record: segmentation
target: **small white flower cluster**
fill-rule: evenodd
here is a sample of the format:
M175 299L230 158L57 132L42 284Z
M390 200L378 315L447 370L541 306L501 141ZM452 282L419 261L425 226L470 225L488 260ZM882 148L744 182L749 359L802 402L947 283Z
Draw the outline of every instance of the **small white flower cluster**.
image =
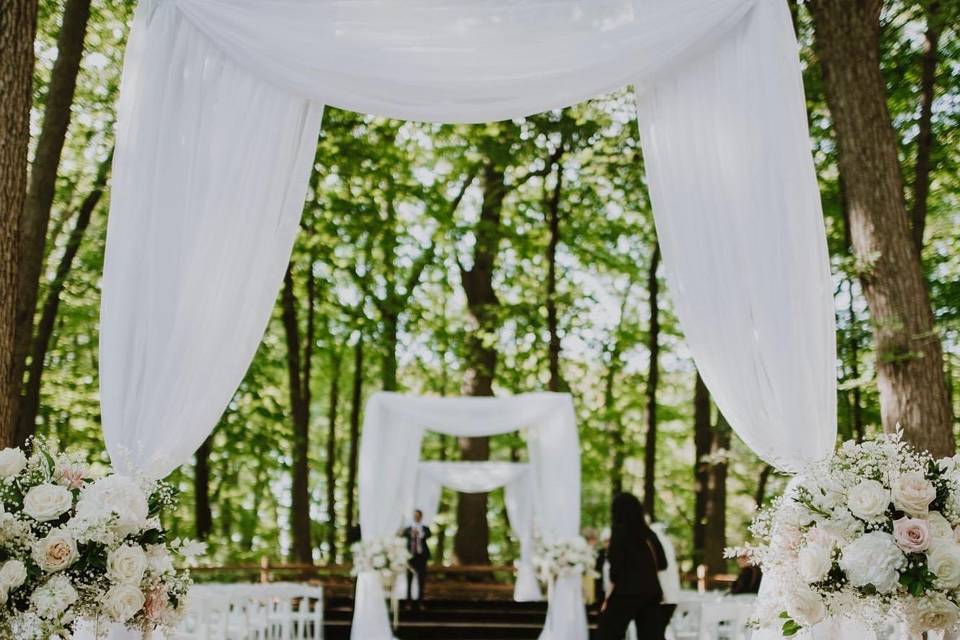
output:
M364 540L354 544L351 548L353 556L352 575L358 575L363 572L372 571L378 573L384 585L391 586L396 578L406 573L412 556L407 547L406 540L402 537L387 537L382 539Z
M175 570L172 551L193 545L180 541L168 546L158 517L160 508L173 504L172 490L164 483L147 483L128 476L111 473L95 479L80 457L57 453L35 441L31 457L19 449L0 449L0 636L30 640L69 635L77 619L107 619L137 630L172 629L179 621L190 582L188 573Z
M546 545L539 537L535 538L535 546L533 563L540 581L547 585L558 577L566 575L582 575L595 576L596 551L581 535L570 538L560 539Z
M878 628L893 614L914 633L960 629L960 456L934 461L930 454L914 451L897 433L860 443L847 442L829 459L812 465L794 478L784 495L756 517L750 531L762 544L730 551L749 554L763 569L765 578L778 587L760 598L757 611L759 625L781 624L783 635L791 635L830 616L854 617Z

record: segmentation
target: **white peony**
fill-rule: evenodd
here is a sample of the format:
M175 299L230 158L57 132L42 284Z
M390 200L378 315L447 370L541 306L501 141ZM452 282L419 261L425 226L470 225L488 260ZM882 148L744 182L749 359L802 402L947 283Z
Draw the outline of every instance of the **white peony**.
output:
M879 593L889 593L897 588L899 578L898 569L905 565L906 559L891 535L879 531L864 534L843 548L839 564L852 586L861 587L872 584Z
M787 595L785 603L788 615L795 621L803 626L809 626L820 622L826 616L826 609L820 596L808 588L802 588Z
M847 498L847 506L852 514L866 521L873 521L882 517L891 501L891 493L879 482L870 479L862 481L849 490Z
M93 521L115 516L118 529L125 535L142 530L146 524L149 513L148 500L133 478L118 474L114 474L95 481L84 488L77 503L77 516L84 520Z
M123 545L109 552L107 559L107 575L113 582L139 585L148 566L148 558L141 547L129 545Z
M42 618L51 619L59 616L78 600L78 593L66 576L59 575L53 577L33 593L30 598L31 603L37 614Z
M891 495L896 508L912 516L918 517L927 515L930 503L936 498L936 489L920 472L909 472L901 475L891 483Z
M33 558L43 571L50 572L56 572L67 568L73 564L79 556L75 539L68 533L62 530L53 529L45 537L34 544L32 551Z
M135 586L128 584L121 584L112 587L104 596L102 604L104 613L113 620L121 623L126 622L135 616L145 604L145 597L141 590Z
M808 583L813 583L822 581L828 574L832 566L832 555L831 548L827 546L818 544L808 544L800 550L798 557L798 566L801 577Z
M23 562L14 559L6 561L0 569L0 587L6 590L11 590L20 587L26 581L27 575L26 567Z
M953 530L945 517L939 511L932 511L928 514L927 519L930 531L934 539L953 539L954 535Z
M937 576L937 583L941 588L954 589L960 586L960 546L951 541L939 541L927 553L929 570Z
M54 484L40 484L29 489L24 498L23 505L23 511L33 519L43 522L54 520L69 510L73 505L73 495L66 487Z
M5 448L0 451L0 476L5 478L15 476L21 472L27 466L27 459L23 451L17 448Z

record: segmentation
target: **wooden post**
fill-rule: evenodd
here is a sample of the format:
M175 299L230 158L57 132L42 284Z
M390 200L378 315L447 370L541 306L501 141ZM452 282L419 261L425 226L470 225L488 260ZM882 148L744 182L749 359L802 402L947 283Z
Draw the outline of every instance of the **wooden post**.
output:
M705 564L701 564L696 567L697 583L697 589L700 594L707 592L707 567Z
M270 560L268 556L262 555L260 561L260 582L265 584L270 582Z

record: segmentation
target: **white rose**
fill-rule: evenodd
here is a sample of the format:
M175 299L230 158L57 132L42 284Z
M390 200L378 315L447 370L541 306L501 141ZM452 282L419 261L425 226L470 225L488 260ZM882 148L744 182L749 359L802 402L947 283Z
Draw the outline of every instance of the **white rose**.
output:
M148 566L147 556L139 546L123 545L109 552L107 560L107 575L113 582L139 585Z
M23 503L23 511L33 519L43 522L54 520L69 510L73 505L73 495L66 487L54 484L42 484L31 488L25 495Z
M145 597L139 588L128 584L121 584L112 587L105 595L103 599L103 612L114 621L122 623L126 622L135 616L145 604Z
M960 586L960 546L952 542L940 541L933 546L927 553L929 570L937 576L937 583L941 588L954 589Z
M869 584L874 586L879 593L889 593L897 588L899 578L898 569L905 565L906 559L891 535L878 531L864 534L843 548L839 564L852 586L863 587Z
M112 515L116 517L116 525L124 536L142 530L146 524L149 513L149 508L147 498L137 484L136 480L127 476L114 474L95 481L83 488L77 503L77 515L82 519L95 521Z
M17 448L5 448L0 451L0 477L9 477L16 476L26 467L27 459L23 451Z
M928 515L927 519L930 531L934 539L953 539L954 534L950 524L940 512L936 511L932 511Z
M162 575L174 572L175 569L171 555L163 545L152 545L148 547L146 555L148 564L151 572L157 575Z
M883 516L891 500L890 492L879 482L867 479L860 482L849 490L847 498L847 505L851 513L866 521L873 521Z
M787 613L793 620L803 626L809 626L820 622L825 616L826 611L822 600L819 595L807 588L803 588L788 595L785 602Z
M798 566L800 575L806 582L811 583L819 582L825 578L829 572L832 566L832 555L831 548L827 546L818 544L809 544L801 549L798 556Z
M24 563L18 560L9 560L0 567L0 587L9 590L14 589L23 585L27 577L27 572Z
M891 493L894 504L896 508L912 516L926 516L931 502L936 498L936 489L920 472L909 472L902 475L892 482Z
M64 531L55 529L49 532L46 537L40 540L33 546L32 553L34 559L45 572L56 572L67 568L73 564L78 557L78 552L76 542L70 534Z
M909 625L918 635L928 631L940 631L952 627L960 616L960 609L952 602L942 595L915 599L907 613Z

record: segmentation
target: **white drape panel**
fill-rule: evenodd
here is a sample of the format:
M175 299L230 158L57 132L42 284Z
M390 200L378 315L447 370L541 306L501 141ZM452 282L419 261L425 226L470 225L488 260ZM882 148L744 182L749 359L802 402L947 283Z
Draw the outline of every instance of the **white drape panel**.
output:
M670 73L638 86L638 114L652 202L669 288L680 323L701 375L730 424L756 454L787 471L830 453L836 438L835 330L831 279L819 195L811 158L799 63L788 9L784 2L760 1L727 39Z
M381 391L372 396L366 404L359 456L359 519L363 539L375 539L395 535L415 501L418 460L423 434L427 430L460 437L491 435L522 430L527 442L531 480L529 484L542 537L547 542L578 535L580 524L580 475L579 442L572 399L568 394L536 393L500 398L462 397L451 398L419 397ZM541 640L587 640L587 628L579 576L575 581L557 581L548 610L548 622ZM378 580L358 580L352 635L353 640L388 640L393 637L382 604L385 596ZM553 611L557 606L572 607L572 611Z
M152 13L146 4L137 11L127 57L119 116L118 145L114 164L101 315L100 369L104 436L113 461L122 468L129 466L154 477L162 477L189 458L210 432L245 373L267 324L298 226L322 114L320 107L268 86L234 64L184 20L173 5L163 3Z
M421 509L424 523L431 524L436 516L444 486L462 493L487 493L503 486L504 491L504 502L511 527L520 547L514 591L514 600L520 602L543 600L533 564L534 503L533 499L532 480L529 464L492 461L480 462L460 461L456 462L421 462L418 468L414 508Z
M641 128L651 191L671 292L694 357L730 424L758 454L785 469L829 452L835 436L833 316L824 235L806 128L797 52L784 0L412 0L152 0L138 10L125 64L103 287L101 370L104 432L113 460L160 476L184 461L210 432L246 369L268 318L297 225L323 102L385 115L449 122L482 121L523 115L572 103L631 82L638 88Z

